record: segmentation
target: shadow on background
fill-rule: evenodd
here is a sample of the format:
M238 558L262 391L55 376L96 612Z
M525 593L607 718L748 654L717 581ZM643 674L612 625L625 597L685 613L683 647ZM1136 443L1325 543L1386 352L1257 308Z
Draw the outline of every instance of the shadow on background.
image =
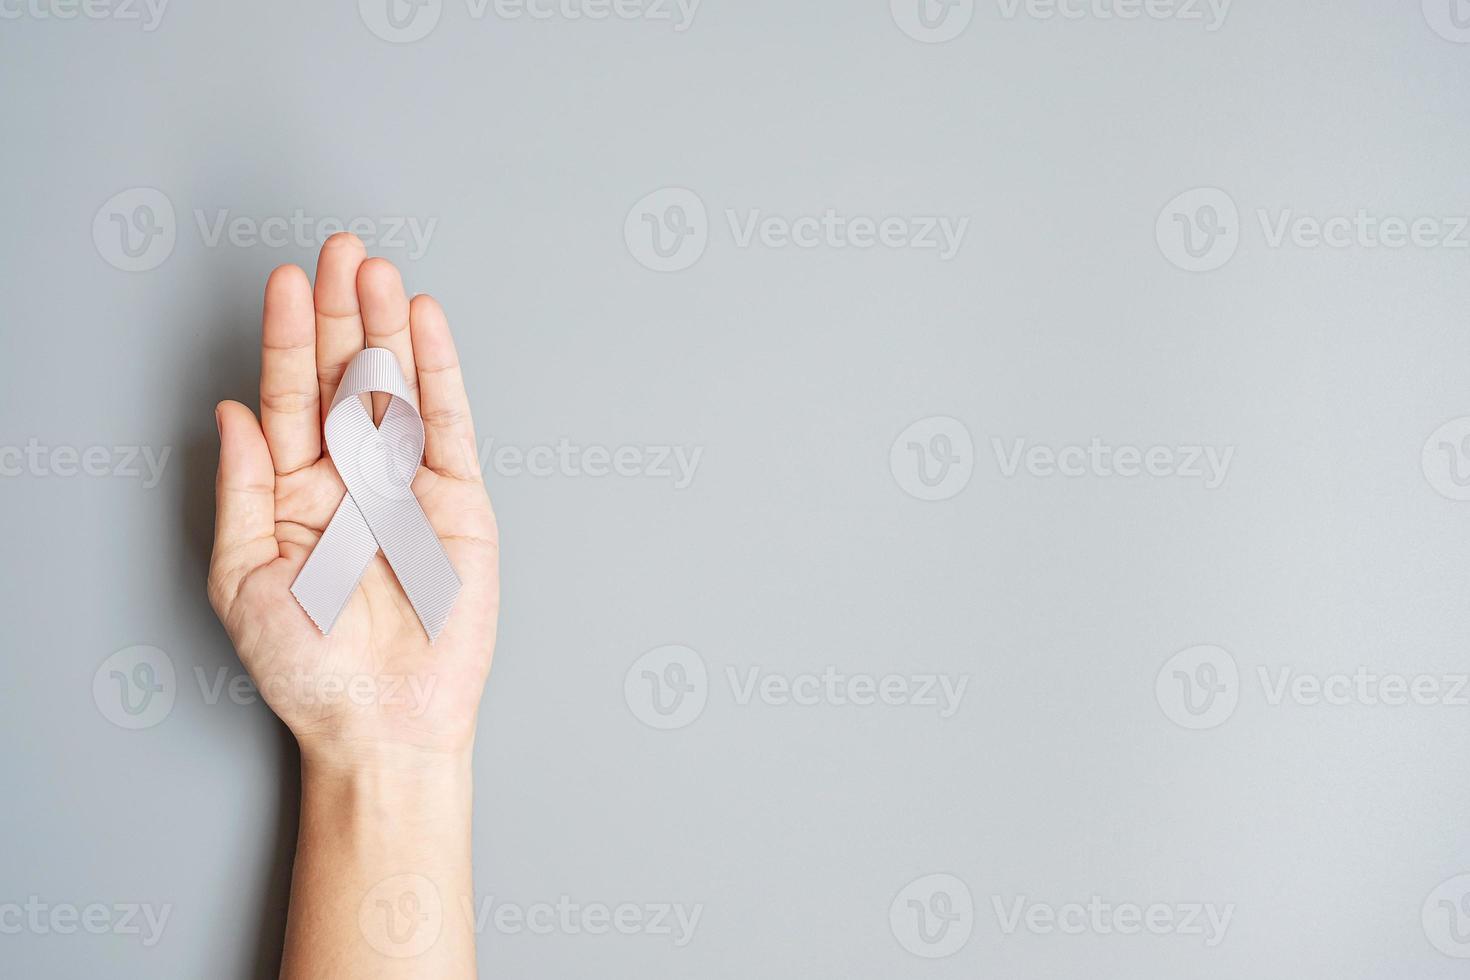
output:
M207 601L206 584L214 528L214 494L219 441L213 420L214 405L229 397L258 410L260 288L266 277L238 267L219 269L221 302L217 321L196 329L192 360L200 369L176 380L178 427L173 435L182 475L177 595L181 596L180 615L191 620L188 635L218 638L216 643L204 644L194 651L195 662L207 670L241 670L237 655ZM279 976L300 801L300 758L288 729L271 715L271 723L279 766L274 797L263 802L265 808L273 808L272 843L254 875L242 868L236 880L242 896L240 912L242 933L256 936L253 960L239 964L239 976L256 980L274 980ZM211 972L219 972L220 964L210 963Z

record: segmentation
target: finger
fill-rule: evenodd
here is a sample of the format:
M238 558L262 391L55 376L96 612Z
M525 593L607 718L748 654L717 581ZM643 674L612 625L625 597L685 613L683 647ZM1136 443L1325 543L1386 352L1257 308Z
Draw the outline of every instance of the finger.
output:
M316 365L313 296L306 274L295 265L277 267L268 280L265 293L262 334L262 363L260 387L261 423L277 475L286 475L316 462L321 454L321 423Z
M275 477L271 455L263 432L251 410L238 402L226 401L217 406L216 415L221 444L217 479L215 539L211 568L211 586L223 586L231 596L239 580L245 573L279 555L275 540L274 509Z
M349 361L365 345L356 284L358 270L366 256L366 249L355 235L343 232L331 236L323 246L319 255L315 288L316 354L321 410L324 416Z
M361 307L366 346L386 348L395 354L409 386L411 397L417 406L417 379L409 328L409 303L399 271L386 259L375 257L362 262L357 275L358 300ZM376 393L373 397L375 421L380 421L389 396Z
M428 468L444 476L480 483L482 476L477 460L475 437L470 408L455 347L444 312L438 303L429 295L418 295L410 303L411 340L418 373L421 412L425 429L425 462Z

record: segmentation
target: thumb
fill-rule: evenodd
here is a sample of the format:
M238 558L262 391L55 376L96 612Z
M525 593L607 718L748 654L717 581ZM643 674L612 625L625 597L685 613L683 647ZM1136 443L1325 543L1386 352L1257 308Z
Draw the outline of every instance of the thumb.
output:
M278 556L274 520L275 475L271 456L260 425L252 411L238 402L226 401L217 405L216 414L221 444L216 490L216 512L215 535L210 577L211 595L233 595L240 579L250 570Z

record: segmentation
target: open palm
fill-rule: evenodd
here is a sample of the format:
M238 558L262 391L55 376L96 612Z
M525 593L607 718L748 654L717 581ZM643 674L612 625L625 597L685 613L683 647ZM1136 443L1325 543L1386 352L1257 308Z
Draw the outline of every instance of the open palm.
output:
M215 542L209 575L209 598L263 697L308 751L344 764L387 758L406 761L459 751L469 744L495 641L498 604L498 541L495 521L477 461L474 431L455 349L442 308L428 295L408 299L396 268L384 259L368 259L357 237L341 233L328 240L320 252L315 291L298 266L278 267L267 282L263 318L260 422L245 405L224 401L217 410L221 441ZM463 584L446 626L433 646L382 552L374 558L328 636L320 633L290 592L291 585L346 492L322 442L322 420L347 364L365 346L386 348L396 355L424 420L426 453L411 486ZM375 422L381 418L388 396L373 395Z

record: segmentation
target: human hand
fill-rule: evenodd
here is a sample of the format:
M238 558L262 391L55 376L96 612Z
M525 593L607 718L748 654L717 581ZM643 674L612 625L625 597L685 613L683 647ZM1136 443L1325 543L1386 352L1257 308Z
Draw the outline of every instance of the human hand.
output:
M216 410L221 442L215 540L207 587L211 602L265 701L295 734L307 763L333 769L409 769L463 761L472 744L478 706L495 644L498 604L498 535L478 463L468 401L445 313L430 296L407 297L397 269L383 258L368 259L361 241L347 233L329 238L319 254L315 291L299 266L278 267L266 283L259 419L242 403L223 401ZM382 552L377 553L328 636L320 633L289 590L346 490L323 444L322 421L347 363L364 346L383 347L396 354L425 423L425 453L411 486L463 585L444 631L433 646ZM374 421L382 418L388 396L374 394Z

